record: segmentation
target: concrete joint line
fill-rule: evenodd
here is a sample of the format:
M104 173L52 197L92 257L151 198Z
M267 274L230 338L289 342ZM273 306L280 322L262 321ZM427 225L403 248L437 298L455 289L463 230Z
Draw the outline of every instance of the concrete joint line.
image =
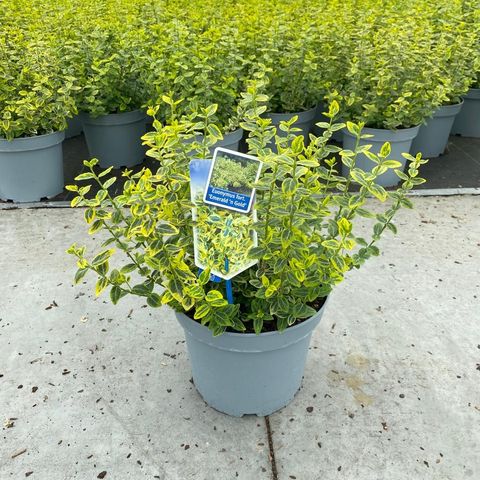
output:
M278 473L276 463L273 439L270 423L269 416L265 416L265 421L267 433L269 449L269 455L272 473L272 480L278 480Z

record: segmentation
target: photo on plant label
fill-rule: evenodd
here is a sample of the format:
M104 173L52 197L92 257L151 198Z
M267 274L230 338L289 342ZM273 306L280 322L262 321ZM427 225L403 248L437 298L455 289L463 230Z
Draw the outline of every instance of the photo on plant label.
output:
M190 162L190 179L191 199L194 206L192 210L195 264L201 269L210 269L212 274L223 279L228 280L256 264L257 260L250 259L247 255L249 250L258 245L257 235L253 225L256 220L256 213L254 209L246 214L206 204L203 199L208 180L212 160L195 159Z
M254 186L259 177L262 165L260 161L255 157L220 148L216 148L204 197L204 201L209 204L241 212L249 212L253 201L255 191Z

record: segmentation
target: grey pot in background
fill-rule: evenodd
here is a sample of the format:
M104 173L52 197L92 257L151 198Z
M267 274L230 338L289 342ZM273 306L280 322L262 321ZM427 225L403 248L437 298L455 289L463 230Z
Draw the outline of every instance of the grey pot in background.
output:
M135 111L116 114L105 115L95 118L85 114L83 120L83 128L88 149L90 156L99 159L99 164L103 169L112 166L115 168L128 167L139 164L145 159L146 149L142 144L141 137L146 133L146 116L144 112L140 110Z
M402 172L407 162L401 153L409 153L414 139L418 133L420 126L410 128L397 130L376 129L370 128L363 128L362 134L369 134L374 136L370 138L360 140L360 145L372 145L370 151L378 155L382 146L385 142L389 142L391 146L391 153L387 159L397 160L402 163ZM400 178L395 174L393 168L377 178L376 183L384 187L395 186L400 182ZM355 150L356 138L346 128L342 130L343 134L343 148L347 150ZM358 154L356 161L356 166L365 171L371 171L376 164L362 154ZM349 172L349 168L342 164L342 173L345 177Z
M64 131L44 135L15 139L11 141L0 139L0 199L18 202L29 202L38 201L46 197L52 197L62 192L64 185L62 143L65 137Z
M456 134L467 137L480 138L480 88L471 88L463 98L464 100L464 104L461 111L456 118L452 130L452 134Z
M313 108L304 112L288 113L274 113L268 112L262 115L272 120L272 125L277 128L277 135L281 137L286 137L287 133L279 129L280 123L283 121L288 121L295 116L299 116L293 127L302 129L294 134L297 135L303 135L305 139L305 143L309 143L309 134L311 131L315 120L315 116L317 111L317 107ZM272 140L270 147L272 150L276 152L276 147Z
M216 142L213 146L209 148L210 154L213 157L214 152L217 147L221 147L227 149L235 151L240 151L240 143L243 137L244 133L243 129L239 128L231 132L224 134L223 139ZM184 141L188 144L193 142L194 140L201 143L203 139L203 135L199 135ZM189 155L195 158L196 152L190 152Z
M234 131L224 134L224 138L216 143L210 150L213 155L215 148L220 147L236 151L239 151L239 147L244 133L243 129L239 128Z
M293 398L300 387L312 332L319 323L325 308L325 303L320 310L311 318L280 333L275 331L259 334L226 333L215 338L208 328L194 321L182 313L175 314L185 332L186 342L195 386L206 402L212 407L226 414L238 417L248 414L255 414L259 416L266 416L287 405Z
M411 149L412 156L420 152L424 158L433 158L443 154L446 148L451 130L456 117L461 111L464 102L452 105L447 105L439 107L430 119L428 119L427 123L421 126L418 134L413 141Z
M82 119L83 114L79 113L71 118L67 119L67 128L65 131L65 138L68 139L77 136L81 134L83 130L83 117Z

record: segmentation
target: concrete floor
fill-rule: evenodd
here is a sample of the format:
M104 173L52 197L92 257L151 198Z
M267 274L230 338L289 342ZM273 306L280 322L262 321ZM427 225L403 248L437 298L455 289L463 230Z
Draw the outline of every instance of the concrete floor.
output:
M270 439L263 417L230 418L207 407L193 386L182 331L168 309L151 310L139 299L124 298L116 308L103 297L93 298L93 278L73 287L74 261L63 252L73 241L90 244L82 220L83 212L66 209L0 210L0 402L0 480L28 478L46 480L74 479L251 480L275 479L286 480L477 480L480 476L480 224L478 196L415 198L416 210L402 212L398 220L399 234L382 240L383 254L354 272L335 290L321 323L314 334L302 388L289 406L270 417ZM270 453L269 440L273 443L273 459Z

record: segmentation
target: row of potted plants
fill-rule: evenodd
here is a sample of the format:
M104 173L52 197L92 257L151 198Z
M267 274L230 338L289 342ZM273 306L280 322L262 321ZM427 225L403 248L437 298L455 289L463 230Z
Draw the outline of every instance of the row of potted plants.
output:
M392 155L399 159L395 146L395 139L407 138L398 150L408 151L415 135L421 131L411 150L422 150L429 156L436 156L444 150L450 124L464 96L463 116L456 123L455 132L475 136L478 99L478 87L479 57L478 11L473 0L442 0L431 7L427 1L395 0L330 1L302 2L290 0L279 5L262 0L236 2L235 7L217 0L168 2L138 0L97 2L85 0L68 4L44 0L26 9L21 2L8 0L2 12L0 42L3 76L14 80L0 84L0 120L1 158L13 148L14 141L55 132L57 145L68 118L80 112L90 154L99 158L102 165L129 166L142 160L145 152L139 139L145 128L147 106L158 105L157 118L165 121L168 112L161 100L166 95L183 101L178 104L178 114L188 116L213 103L217 104L214 120L227 144L235 146L243 133L239 126L239 100L247 81L261 71L265 77L263 92L269 99L267 114L275 125L294 114L298 116L297 125L306 136L315 122L321 121L322 103L334 99L340 102L345 120L363 123L371 135L382 143L387 129L392 146ZM0 182L0 198L37 199L58 193L61 174L56 173L58 180L47 188L17 193ZM35 168L3 160L9 173L2 176L25 184L25 172L36 172ZM439 139L421 126L425 121L428 127L443 123L443 140L432 146L429 138ZM347 147L355 140L346 130L343 134ZM380 181L387 185L398 180L384 177Z

